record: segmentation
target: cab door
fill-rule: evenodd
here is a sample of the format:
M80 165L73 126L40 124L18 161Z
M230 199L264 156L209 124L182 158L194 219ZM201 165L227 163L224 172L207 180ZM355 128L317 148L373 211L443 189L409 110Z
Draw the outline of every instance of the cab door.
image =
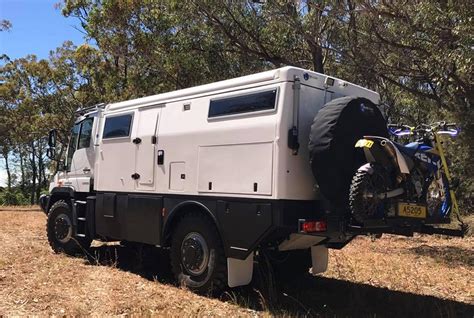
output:
M157 152L158 128L162 107L157 106L143 108L138 110L138 123L135 136L133 142L135 145L135 168L136 178L135 189L140 190L151 191L155 189L155 167L157 164Z
M78 192L89 192L91 187L91 177L93 176L94 160L94 144L92 140L94 124L94 117L89 117L76 124L73 128L69 146L66 164L66 176L65 185L73 187Z

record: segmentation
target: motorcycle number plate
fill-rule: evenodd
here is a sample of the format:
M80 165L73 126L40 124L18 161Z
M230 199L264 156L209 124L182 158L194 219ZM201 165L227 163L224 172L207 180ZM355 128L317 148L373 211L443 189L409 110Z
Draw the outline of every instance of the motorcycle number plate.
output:
M399 204L398 202L398 215L403 217L418 218L426 218L426 207L422 205L418 205L414 204L400 202Z
M355 146L355 147L359 147L361 148L365 147L367 148L371 148L374 143L373 141L365 139L362 139L358 140Z

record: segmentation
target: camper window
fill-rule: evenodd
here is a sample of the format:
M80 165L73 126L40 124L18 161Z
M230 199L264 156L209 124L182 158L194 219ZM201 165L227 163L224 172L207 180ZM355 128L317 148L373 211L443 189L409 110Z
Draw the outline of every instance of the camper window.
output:
M277 90L273 88L273 90L242 95L231 97L212 100L210 102L209 112L208 117L210 118L231 115L252 112L271 110L275 108L276 96Z
M130 129L132 118L132 114L126 114L128 115L115 116L111 117L107 117L105 121L105 125L103 133L103 139L122 137L128 137L130 133Z

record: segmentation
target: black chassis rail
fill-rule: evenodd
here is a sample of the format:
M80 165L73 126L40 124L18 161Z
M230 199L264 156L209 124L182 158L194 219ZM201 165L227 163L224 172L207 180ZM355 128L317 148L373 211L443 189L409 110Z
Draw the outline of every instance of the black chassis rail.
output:
M94 228L88 230L96 238L103 238L113 240L123 240L165 247L169 246L174 227L186 213L199 213L213 221L222 239L226 256L239 259L244 259L253 251L261 247L275 247L294 233L298 233L299 219L314 220L325 220L328 224L327 231L314 234L325 238L324 243L329 247L340 248L352 239L353 235L345 235L341 230L345 229L342 219L326 212L321 202L316 200L302 201L258 199L227 197L156 194L104 192L99 192L92 196L87 197L87 209L89 218L94 215Z

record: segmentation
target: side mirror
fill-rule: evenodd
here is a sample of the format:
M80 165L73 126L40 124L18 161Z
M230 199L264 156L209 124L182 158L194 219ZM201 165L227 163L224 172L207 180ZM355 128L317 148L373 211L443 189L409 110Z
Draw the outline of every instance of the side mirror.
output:
M51 149L52 148L56 147L57 133L56 129L53 129L49 131L48 140L48 145Z
M55 160L56 159L56 155L55 148L53 147L49 147L48 149L47 147L46 153L47 157L52 160Z
M65 164L64 161L60 160L59 162L58 160L57 166L57 170L60 171L64 171L66 167L65 168Z

